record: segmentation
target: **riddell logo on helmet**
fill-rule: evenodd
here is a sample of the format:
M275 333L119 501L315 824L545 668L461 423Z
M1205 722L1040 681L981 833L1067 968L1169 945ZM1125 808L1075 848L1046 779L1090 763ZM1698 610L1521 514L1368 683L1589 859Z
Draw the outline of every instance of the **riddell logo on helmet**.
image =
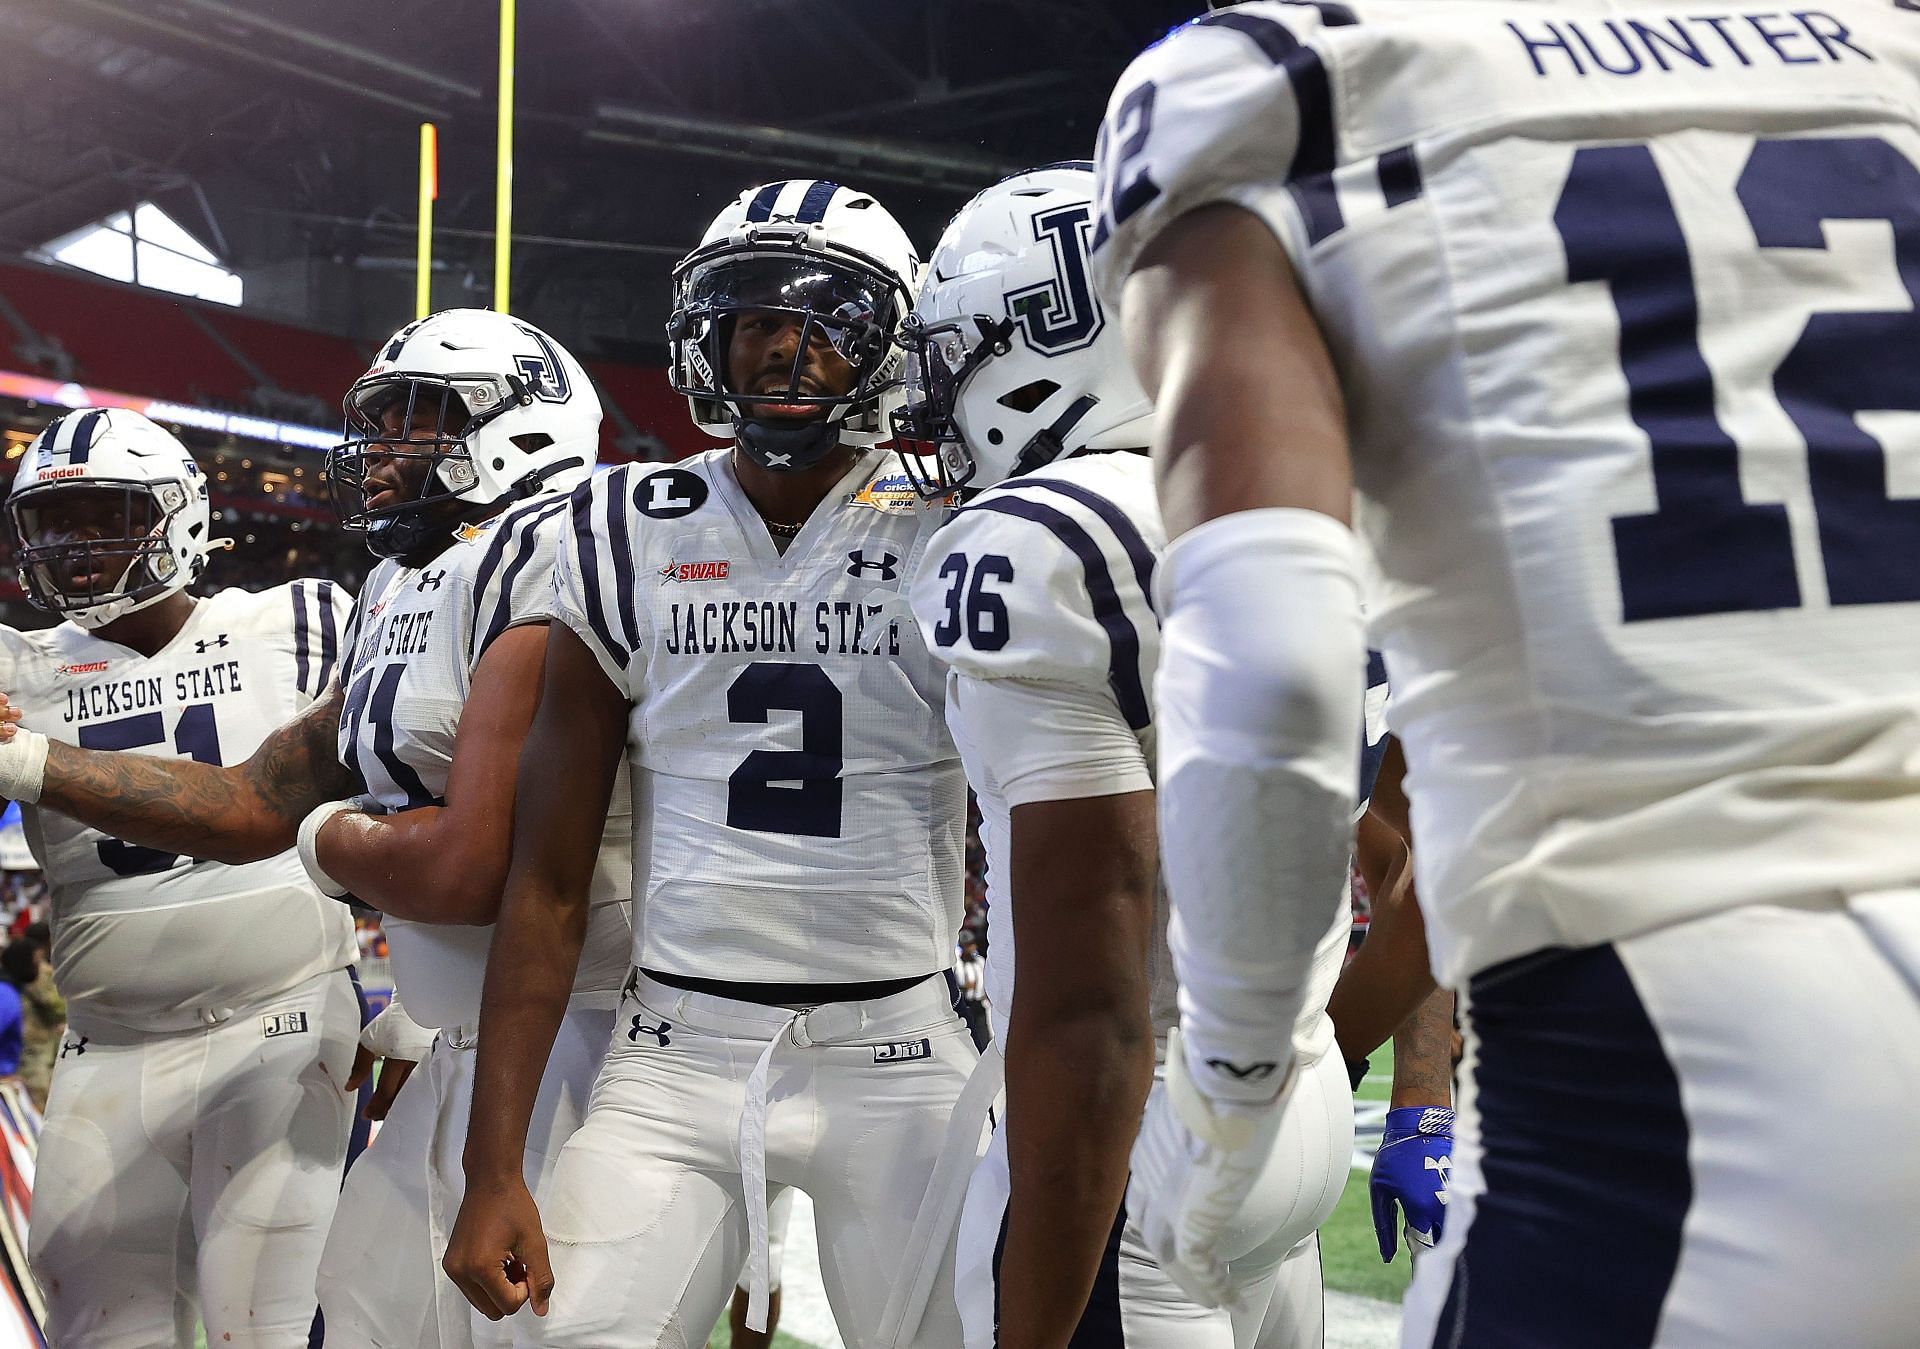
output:
M104 660L90 662L67 664L57 667L57 673L63 675L86 675L105 671L109 667L109 662Z
M86 476L87 470L85 466L75 466L48 468L39 474L41 481L52 481Z
M691 582L729 579L730 560L712 560L686 563L670 563L660 569L663 585L670 582Z

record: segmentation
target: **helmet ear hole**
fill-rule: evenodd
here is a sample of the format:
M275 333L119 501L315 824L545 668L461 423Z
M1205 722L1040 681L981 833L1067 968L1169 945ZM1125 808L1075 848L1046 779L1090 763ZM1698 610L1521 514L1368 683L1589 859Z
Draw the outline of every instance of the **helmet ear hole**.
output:
M512 437L510 442L525 453L535 453L555 443L553 437L543 432L527 432Z
M1018 413L1030 413L1059 391L1061 387L1057 382L1045 378L1036 380L1005 393L996 400L998 404Z

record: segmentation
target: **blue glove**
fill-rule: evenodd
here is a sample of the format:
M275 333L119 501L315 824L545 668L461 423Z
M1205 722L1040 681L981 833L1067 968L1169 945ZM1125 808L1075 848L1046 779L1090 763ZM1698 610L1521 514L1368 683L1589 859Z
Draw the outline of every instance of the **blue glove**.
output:
M1432 1247L1441 1237L1447 1205L1454 1116L1452 1109L1412 1106L1388 1111L1381 1144L1375 1156L1370 1179L1370 1192L1377 1243L1383 1261L1391 1263L1396 1250L1395 1204L1404 1211L1410 1255L1415 1245Z

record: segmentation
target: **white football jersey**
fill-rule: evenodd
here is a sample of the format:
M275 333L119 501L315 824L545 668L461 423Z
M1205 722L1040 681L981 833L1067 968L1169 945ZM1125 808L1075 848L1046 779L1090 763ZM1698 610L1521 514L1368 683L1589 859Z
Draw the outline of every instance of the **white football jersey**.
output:
M734 475L728 450L713 450L669 468L624 467L601 475L576 494L573 522L556 569L554 611L590 648L606 674L632 701L627 750L635 789L635 964L672 975L751 983L845 983L922 975L950 967L962 907L965 784L943 714L942 677L906 608L904 592L946 508L921 505L884 450L864 453L781 555Z
M464 526L446 550L424 566L409 568L392 559L381 562L369 577L355 614L342 677L347 690L340 731L340 757L390 811L443 803L459 722L475 670L490 643L509 627L546 620L557 540L567 520L567 495L554 491L530 498L477 525ZM395 984L402 991L409 1014L424 1027L452 1027L476 1024L493 925L419 923L386 917ZM624 777L615 786L595 871L588 933L574 987L576 997L616 1002L630 941L629 888L630 795Z
M949 664L949 719L980 808L989 894L988 988L996 1034L1005 1035L1013 1006L1018 903L1008 891L1012 807L1037 801L1075 799L1151 789L1154 760L1153 698L1160 653L1160 626L1152 603L1152 578L1166 542L1147 456L1122 452L1083 455L1004 482L982 493L937 534L911 594L915 614L934 651ZM1302 1057L1315 1058L1333 1042L1325 1007L1343 965L1352 921L1345 892L1328 896L1329 929L1316 950L1309 990L1293 1038ZM1165 895L1158 897L1149 956L1153 1020L1160 1036L1177 1021L1177 989L1167 944ZM1361 797L1366 798L1384 741L1384 685L1371 690ZM1014 689L1017 702L983 696L982 684Z
M1909 886L1920 880L1920 426L1920 373L1902 356L1920 337L1920 20L1900 5L1839 0L1811 10L1714 10L1679 3L1365 1L1249 4L1196 20L1138 58L1117 89L1103 133L1095 270L1111 298L1148 242L1181 213L1211 202L1237 203L1267 223L1292 258L1333 356L1348 408L1362 529L1386 573L1372 625L1386 655L1410 766L1419 887L1437 971L1446 983L1540 947L1591 945L1736 904Z
M162 1031L202 1025L205 1013L259 1003L310 977L349 965L355 952L348 910L317 893L293 852L233 867L130 845L35 805L22 805L26 838L50 888L53 959L60 988L80 1021L96 1018L136 1030ZM177 636L151 658L69 623L29 633L0 627L0 687L23 713L23 725L66 744L231 765L245 761L268 735L315 700L332 678L352 596L327 580L302 580L257 593L228 588L197 602Z

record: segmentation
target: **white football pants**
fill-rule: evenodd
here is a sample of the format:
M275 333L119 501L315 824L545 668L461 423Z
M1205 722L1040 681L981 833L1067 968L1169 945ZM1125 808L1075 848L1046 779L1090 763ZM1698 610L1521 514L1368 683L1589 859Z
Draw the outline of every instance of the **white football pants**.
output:
M516 1322L534 1319L530 1310L496 1323L473 1310L439 1266L465 1188L461 1158L471 1104L476 1051L470 1031L442 1031L429 1054L402 1089L373 1143L351 1169L320 1268L319 1292L329 1343L369 1349L493 1349L512 1344ZM614 1011L590 1005L612 995L576 998L563 1019L536 1099L523 1175L536 1196L553 1168L559 1147L580 1123L611 1032Z
M344 1090L358 1036L359 1004L345 969L327 972L208 1028L141 1036L106 1025L69 1026L53 1078L39 1151L29 1242L31 1266L48 1302L48 1339L62 1349L192 1349L196 1306L211 1343L236 1349L304 1349L315 1308L314 1275L339 1191L354 1098Z
M1911 1349L1920 1334L1920 1150L1911 1129L1920 1078L1920 890L1737 908L1593 948L1542 952L1487 969L1470 981L1447 1227L1439 1245L1418 1263L1406 1304L1403 1345L1419 1349Z
M1231 1266L1248 1293L1241 1307L1231 1312L1197 1305L1156 1265L1132 1220L1124 1220L1106 1252L1073 1342L1077 1349L1318 1349L1322 1341L1322 1293L1317 1230L1338 1201L1351 1167L1354 1128L1351 1091L1340 1056L1330 1052L1303 1070L1292 1092L1272 1158L1251 1189L1249 1207L1269 1234ZM998 1251L1010 1192L1005 1126L974 1171L962 1215L955 1286L969 1349L994 1349L998 1327ZM1156 1072L1155 1094L1164 1090Z
M932 1291L909 1345L959 1349L960 1329L951 1291L952 1233L915 1225L941 1157L960 1153L954 1196L978 1153L981 1133L948 1126L977 1055L943 980L934 977L892 997L828 1005L803 1013L677 990L640 976L637 996L624 1000L586 1122L567 1143L541 1201L556 1285L546 1319L521 1318L518 1344L589 1349L680 1349L701 1343L722 1314L743 1265L753 1270L754 1236L765 1239L765 1205L791 1185L812 1197L825 1290L847 1349L882 1349L893 1290L930 1277Z

